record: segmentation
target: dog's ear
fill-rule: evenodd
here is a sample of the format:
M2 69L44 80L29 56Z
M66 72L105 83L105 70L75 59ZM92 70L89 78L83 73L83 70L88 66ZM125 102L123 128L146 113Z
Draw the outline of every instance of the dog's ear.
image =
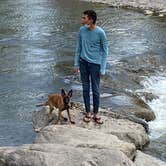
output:
M72 89L68 92L68 95L71 99L72 95Z
M63 98L66 94L64 89L61 89L61 94Z

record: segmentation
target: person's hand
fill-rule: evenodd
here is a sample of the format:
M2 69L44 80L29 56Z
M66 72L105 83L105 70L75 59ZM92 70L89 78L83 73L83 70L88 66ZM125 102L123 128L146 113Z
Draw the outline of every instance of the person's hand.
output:
M78 74L79 71L79 67L74 67L74 74Z
M105 74L104 74L100 72L100 79L103 79Z

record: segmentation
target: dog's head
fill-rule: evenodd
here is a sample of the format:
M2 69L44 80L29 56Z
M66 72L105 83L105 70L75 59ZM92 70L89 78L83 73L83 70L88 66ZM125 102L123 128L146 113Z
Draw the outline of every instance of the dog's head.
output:
M70 106L70 100L72 96L72 88L67 94L63 88L61 91L61 93L65 107L68 106L69 109Z

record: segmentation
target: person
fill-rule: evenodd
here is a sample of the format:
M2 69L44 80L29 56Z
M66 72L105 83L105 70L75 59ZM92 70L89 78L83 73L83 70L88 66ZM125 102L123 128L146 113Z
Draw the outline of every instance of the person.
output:
M97 115L99 110L100 91L99 87L100 81L100 77L105 74L106 66L106 61L108 52L108 48L106 35L103 29L100 27L96 25L97 15L95 11L91 10L87 10L83 12L82 21L83 26L81 26L78 35L76 50L74 61L74 74L78 74L78 73L80 69L80 74L82 83L83 91L83 96L85 107L86 114L83 120L86 122L90 122L92 118L97 124L102 124L103 122L99 116ZM90 84L92 89L93 103L93 117L90 110Z

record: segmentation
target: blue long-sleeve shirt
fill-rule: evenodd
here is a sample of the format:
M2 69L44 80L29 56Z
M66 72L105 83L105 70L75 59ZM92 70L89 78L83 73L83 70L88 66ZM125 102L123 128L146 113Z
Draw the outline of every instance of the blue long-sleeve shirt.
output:
M106 61L108 53L108 48L106 35L103 29L97 26L96 27L94 30L89 30L89 28L85 26L82 26L79 31L78 35L76 51L74 61L74 65L75 67L79 67L79 61L80 57L85 60L91 63L98 64L100 64L101 69L100 70L101 74L103 75L105 74L106 66Z

